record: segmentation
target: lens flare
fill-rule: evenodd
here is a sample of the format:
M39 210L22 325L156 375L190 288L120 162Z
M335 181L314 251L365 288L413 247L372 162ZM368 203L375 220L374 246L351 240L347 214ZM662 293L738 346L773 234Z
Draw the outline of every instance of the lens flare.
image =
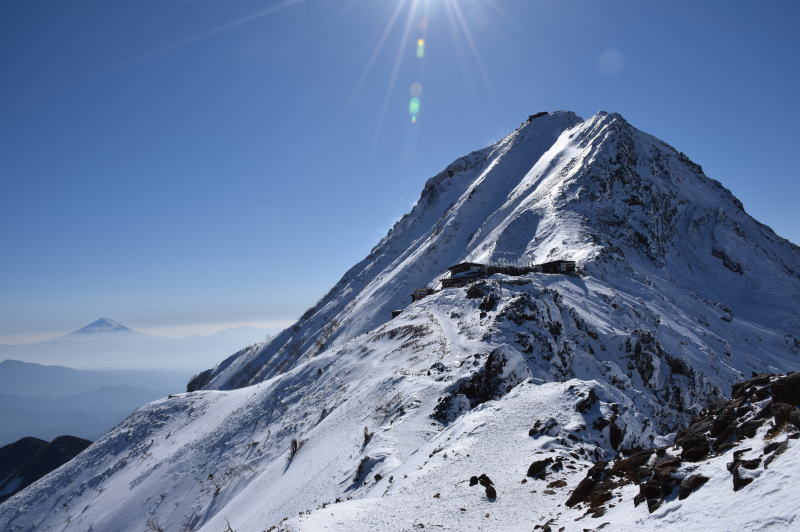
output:
M419 114L420 108L420 99L417 97L411 97L408 108L411 118L412 123L416 123L417 119L417 115Z
M415 97L412 97L409 103L409 111L412 115L413 116L418 114L420 109L420 102L419 98Z
M411 84L409 91L411 96L414 97L419 97L422 93L423 89L422 84L418 82L415 82Z
M417 40L417 45L416 56L419 58L423 58L425 53L425 39L421 38Z

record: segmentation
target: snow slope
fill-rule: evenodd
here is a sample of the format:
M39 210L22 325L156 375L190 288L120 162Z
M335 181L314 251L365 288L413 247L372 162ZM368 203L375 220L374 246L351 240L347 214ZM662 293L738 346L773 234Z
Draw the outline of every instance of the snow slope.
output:
M529 529L567 511L564 502L592 463L627 447L665 445L708 401L729 394L731 384L755 372L786 372L800 368L800 324L796 310L800 287L800 249L749 217L731 194L675 149L633 127L616 114L600 113L586 120L564 111L529 120L500 142L461 158L427 183L417 204L363 260L293 326L266 344L246 348L194 380L191 392L147 404L68 464L0 505L0 528L11 530L218 530L302 529L407 530L422 522L460 529ZM465 259L514 263L560 259L578 260L581 275L497 275L464 288L449 288L408 306L410 291L437 283L447 266ZM532 460L561 456L566 486L550 488L537 478L522 484ZM662 519L628 502L618 524L646 529L664 525ZM786 479L769 472L742 490L786 490ZM466 480L483 472L493 479L499 496L493 501ZM792 526L777 509L766 508L758 518ZM603 522L587 517L579 529L597 527ZM794 446L780 459L797 461ZM405 308L400 317L388 320L394 308Z

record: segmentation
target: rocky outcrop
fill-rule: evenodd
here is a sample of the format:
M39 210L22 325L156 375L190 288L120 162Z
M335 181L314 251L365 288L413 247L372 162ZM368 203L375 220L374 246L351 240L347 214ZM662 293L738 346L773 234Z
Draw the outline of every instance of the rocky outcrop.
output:
M452 391L441 397L430 417L445 424L464 411L501 396L520 380L513 376L504 377L503 370L507 362L505 355L496 349L487 355L481 367L469 377L459 380L452 387ZM475 354L474 363L479 364L482 356Z
M755 471L767 468L790 444L790 440L800 438L800 372L784 375L760 374L733 386L731 399L714 402L705 409L683 430L676 435L673 446L623 451L619 457L610 463L603 461L596 463L574 490L566 502L567 506L585 505L592 516L598 517L605 512L604 504L612 498L612 492L621 486L632 483L640 488L633 500L635 505L646 502L649 511L653 512L674 495L683 500L702 487L710 479L702 474L687 474L696 464L732 451L732 460L725 465L732 476L732 489L737 492L753 482ZM759 448L760 456L753 456L753 450ZM758 440L770 441L763 446Z

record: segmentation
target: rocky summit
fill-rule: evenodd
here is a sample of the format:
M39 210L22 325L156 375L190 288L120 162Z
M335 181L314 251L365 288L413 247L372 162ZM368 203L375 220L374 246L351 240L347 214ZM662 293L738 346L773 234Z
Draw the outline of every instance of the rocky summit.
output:
M800 249L748 215L737 198L683 153L632 126L618 114L601 112L587 119L565 111L533 114L502 140L459 158L428 181L415 205L364 258L292 326L268 342L243 349L193 378L186 392L145 405L77 457L0 505L0 528L7 530L310 530L728 530L793 529L800 523L800 497L797 493L797 373L800 368Z

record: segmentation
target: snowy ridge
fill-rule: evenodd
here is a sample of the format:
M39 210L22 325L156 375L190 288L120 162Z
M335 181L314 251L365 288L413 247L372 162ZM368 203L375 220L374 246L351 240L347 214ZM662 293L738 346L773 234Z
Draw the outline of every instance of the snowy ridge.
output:
M193 381L192 389L207 388L147 404L75 459L0 505L0 528L11 530L139 530L156 525L166 530L234 530L297 529L407 530L423 521L460 530L484 529L527 530L556 517L578 530L603 523L563 504L594 462L611 459L624 448L662 446L710 401L730 394L732 384L755 373L782 373L800 369L800 325L795 305L800 295L800 250L748 216L731 194L675 149L633 128L617 114L599 113L586 121L563 111L530 120L500 142L460 159L428 182L414 209L297 324L266 344L248 347ZM411 290L436 283L446 267L462 260L536 262L560 258L579 261L580 275L496 275L463 288L448 288L408 306ZM609 514L626 507L639 529L654 529L677 502L669 501L655 514L619 503ZM550 480L526 476L534 462L551 458L566 485L548 487ZM784 488L773 472L763 474L736 495ZM489 500L480 486L468 487L469 477L484 473L493 479L498 496ZM758 519L791 527L766 510ZM792 447L777 460L798 460ZM388 320L394 308L405 308L398 318Z
M365 259L350 269L331 291L292 326L258 351L226 360L216 369L208 388L229 389L257 382L289 367L302 357L311 356L329 347L338 340L345 340L363 333L385 321L391 310L406 307L411 291L428 284L446 268L467 257L471 236L517 183L519 179L552 145L564 130L581 121L571 112L558 112L525 124L496 144L460 158L427 182L419 199L412 210L397 223Z

